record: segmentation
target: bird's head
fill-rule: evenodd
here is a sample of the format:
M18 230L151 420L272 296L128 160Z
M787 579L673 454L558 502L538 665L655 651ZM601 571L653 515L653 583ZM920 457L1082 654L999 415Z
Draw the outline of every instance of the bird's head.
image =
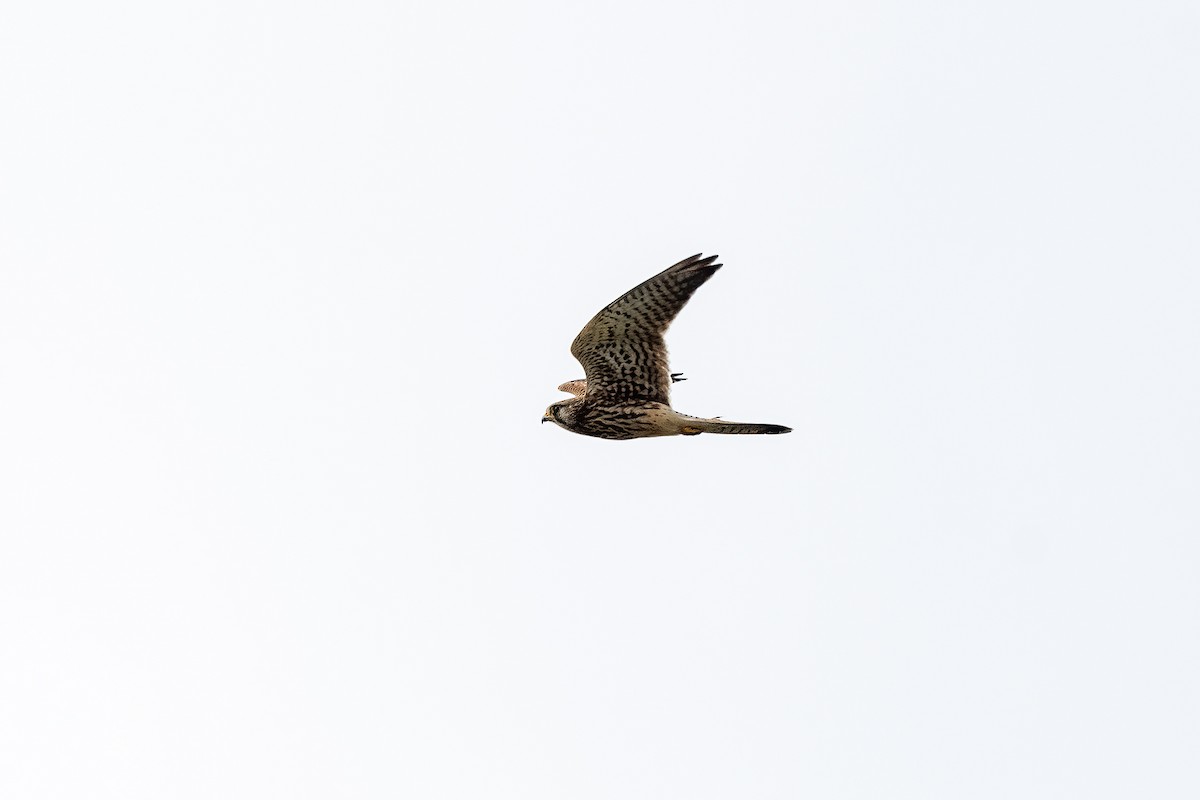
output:
M581 402L577 397L557 402L549 406L544 413L541 422L553 422L568 430L575 426L576 412Z

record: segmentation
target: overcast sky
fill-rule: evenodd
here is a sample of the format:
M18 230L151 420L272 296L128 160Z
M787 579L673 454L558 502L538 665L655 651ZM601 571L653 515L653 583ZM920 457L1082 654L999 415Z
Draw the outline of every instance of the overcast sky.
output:
M10 4L0 17L0 788L3 798L387 798L491 800L1155 798L1200 796L1200 147L1200 12L1194 2L843 2L833 3L263 2ZM681 412L794 427L787 437L704 436L609 443L538 424L559 383L582 375L568 344L595 311L642 280L695 252L719 253L725 266L697 294L668 334Z

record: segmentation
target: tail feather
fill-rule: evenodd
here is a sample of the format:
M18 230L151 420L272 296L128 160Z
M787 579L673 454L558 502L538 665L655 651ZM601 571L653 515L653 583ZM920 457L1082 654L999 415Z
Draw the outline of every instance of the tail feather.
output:
M701 433L732 434L779 434L790 433L792 429L784 426L771 424L744 423L728 422L720 420L696 419L687 421L684 433L693 435Z

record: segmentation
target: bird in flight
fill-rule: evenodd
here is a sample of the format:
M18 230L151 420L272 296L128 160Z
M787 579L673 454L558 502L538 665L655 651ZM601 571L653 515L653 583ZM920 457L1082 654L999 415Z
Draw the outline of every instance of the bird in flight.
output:
M699 253L672 266L622 295L595 315L574 340L570 351L583 367L587 377L562 384L558 389L574 396L548 406L542 418L578 434L617 440L670 435L725 434L778 434L792 431L781 425L727 422L718 418L698 418L679 413L670 407L669 388L682 374L669 372L664 332L696 290L721 267L715 256L704 258Z

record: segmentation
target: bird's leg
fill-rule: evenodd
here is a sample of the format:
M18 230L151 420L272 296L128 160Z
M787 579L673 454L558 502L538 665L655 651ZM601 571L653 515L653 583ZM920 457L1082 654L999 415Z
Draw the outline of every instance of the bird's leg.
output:
M670 376L671 382L674 383L682 381L687 380L686 378L682 377L684 373L671 373Z

